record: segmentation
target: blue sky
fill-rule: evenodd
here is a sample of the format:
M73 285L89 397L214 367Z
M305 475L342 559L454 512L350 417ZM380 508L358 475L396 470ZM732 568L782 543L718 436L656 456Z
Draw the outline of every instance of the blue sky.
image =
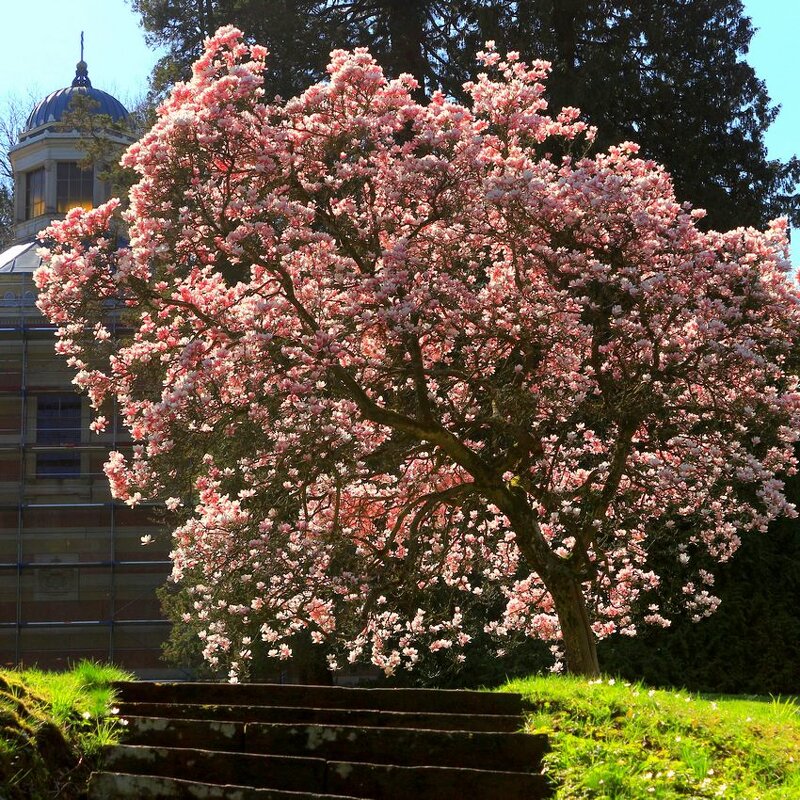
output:
M149 74L158 56L147 47L137 19L126 0L16 0L3 6L3 43L0 51L0 103L10 94L25 99L29 97L39 98L70 83L75 73L75 65L80 57L80 32L85 31L85 57L93 85L115 95L124 103L145 94Z
M798 81L798 37L800 33L800 0L746 0L745 5L746 12L758 30L753 38L747 60L755 69L759 77L765 80L770 95L774 103L781 105L781 112L767 134L766 141L771 157L786 159L800 152L800 85Z
M18 0L3 6L3 43L0 52L0 111L10 97L31 105L37 99L71 82L80 53L80 32L85 31L85 57L93 84L129 104L145 92L149 73L159 55L147 47L137 19L126 0ZM745 0L745 8L758 30L753 40L748 60L766 82L772 101L782 106L781 112L765 140L771 157L786 159L800 151L800 86L798 82L798 37L800 33L800 0ZM795 236L793 262L800 266L800 231Z

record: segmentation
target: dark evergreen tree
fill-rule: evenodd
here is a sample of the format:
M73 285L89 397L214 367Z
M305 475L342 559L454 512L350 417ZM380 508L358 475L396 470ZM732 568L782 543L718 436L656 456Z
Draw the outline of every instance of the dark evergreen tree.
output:
M800 541L797 520L783 518L773 523L766 535L747 537L731 561L718 570L714 590L722 599L721 607L710 618L694 623L686 616L676 618L668 630L643 627L636 638L615 637L600 644L599 655L603 669L609 673L662 686L685 686L694 690L733 693L774 694L795 694L800 683ZM797 505L800 501L800 478L790 480L788 495Z
M148 43L167 48L167 54L157 63L153 76L153 89L159 93L187 75L191 64L201 53L203 39L224 24L235 24L251 39L267 46L272 54L270 74L266 76L267 89L284 97L290 97L324 76L330 49L368 46L390 73L410 72L423 82L422 92L443 86L452 92L460 92L460 84L450 73L452 67L461 71L463 59L455 61L451 53L463 51L465 32L472 26L463 10L471 4L441 0L329 0L325 2L300 0L129 0L140 17Z
M9 185L4 183L0 183L0 253L9 246L13 238L13 192Z
M678 196L708 210L708 225L724 230L741 225L763 226L776 215L787 214L795 225L800 224L800 198L796 190L800 167L797 158L785 163L767 158L763 135L777 114L764 85L745 60L754 30L739 0L452 0L184 0L131 0L150 42L168 48L154 72L154 87L160 91L185 73L200 51L203 39L222 24L233 23L273 52L268 89L287 98L323 75L329 51L335 47L369 46L390 73L410 72L421 80L424 93L439 89L460 98L463 82L475 72L474 52L488 39L496 40L501 50L517 49L525 59L544 58L554 65L547 92L553 107L576 105L599 131L598 148L627 139L638 142L646 155L668 166L675 180Z
M0 252L10 245L14 237L14 178L9 153L11 149L18 141L20 133L24 125L32 99L24 99L20 97L10 97L5 100L3 114L0 118Z
M722 231L741 225L762 226L777 215L788 214L796 226L800 221L800 202L796 189L800 168L797 158L787 163L768 159L763 136L779 110L772 105L766 88L745 59L754 30L740 0L531 0L513 3L495 3L492 32L502 48L519 49L524 58L541 57L554 64L547 90L553 106L576 105L598 129L598 148L624 140L638 141L645 154L670 168L679 196L708 211L708 225Z
M250 40L267 46L271 54L271 69L267 77L267 90L286 98L294 96L323 75L330 50L348 40L346 33L337 29L336 22L322 17L322 4L308 0L156 0L130 0L133 9L139 14L146 39L152 45L166 48L167 52L157 63L152 76L152 87L156 95L163 93L171 84L188 76L191 65L200 55L204 39L222 25L232 24L244 31Z

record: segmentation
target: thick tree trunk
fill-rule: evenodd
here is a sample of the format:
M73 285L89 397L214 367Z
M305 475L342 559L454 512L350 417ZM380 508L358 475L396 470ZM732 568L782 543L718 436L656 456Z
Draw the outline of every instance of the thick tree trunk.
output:
M585 3L580 0L554 0L551 17L558 52L559 60L567 72L574 72L577 67L577 52L578 18L581 12L585 10Z
M422 0L388 0L385 7L390 38L389 67L393 78L406 71L419 80L422 86L414 93L420 101L427 97L426 79L429 71L424 51L425 33L425 13Z
M553 107L557 109L564 105L582 106L583 86L579 63L578 45L580 32L586 23L587 11L587 0L553 0L550 19L555 48L553 63L553 72L547 82L548 95L553 102Z
M553 598L557 615L561 626L567 671L571 674L594 677L600 674L596 645L596 637L591 628L587 608L579 580L565 570L550 575L547 584Z
M595 677L600 674L596 645L596 638L592 629L580 579L551 551L531 513L523 491L512 490L512 501L508 503L508 497L498 493L496 497L499 505L507 515L517 533L517 542L529 568L540 575L553 600L556 613L560 624L567 670L571 674Z
M306 630L295 635L292 641L293 657L290 662L287 674L288 682L306 685L333 685L333 675L329 670L324 650L321 646L313 644L310 635Z

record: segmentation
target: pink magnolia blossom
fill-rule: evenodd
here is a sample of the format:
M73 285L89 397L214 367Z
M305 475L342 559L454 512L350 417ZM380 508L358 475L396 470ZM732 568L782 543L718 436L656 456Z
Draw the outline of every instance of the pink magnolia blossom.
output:
M327 80L284 104L269 104L262 93L265 49L247 46L237 30L223 27L209 42L189 81L174 88L155 125L122 159L140 175L124 215L131 242L118 249L109 235L118 202L87 212L76 210L44 232L49 251L36 277L43 313L60 326L58 350L70 359L103 427L113 397L137 445L131 457L113 453L106 468L115 496L134 504L142 498L165 500L176 515L173 577L190 591L209 662L228 666L234 679L246 668L257 635L274 657L289 658L291 636L307 629L315 642L387 670L414 666L425 651L458 650L470 642L471 604L493 597L477 632L500 636L517 632L549 641L573 671L596 673L595 639L647 623L669 625L669 607L662 602L664 571L684 576L678 598L697 618L715 609L710 568L734 554L741 536L792 510L778 475L793 472L800 406L794 355L800 319L796 289L788 277L786 224L778 220L766 231L702 232L695 223L702 214L676 201L668 174L626 142L594 157L582 156L594 134L571 108L549 117L542 91L549 65L503 58L491 48L480 56L488 70L469 85L469 106L435 94L426 105L415 101L411 76L388 80L366 49L333 52ZM110 313L127 328L109 328Z

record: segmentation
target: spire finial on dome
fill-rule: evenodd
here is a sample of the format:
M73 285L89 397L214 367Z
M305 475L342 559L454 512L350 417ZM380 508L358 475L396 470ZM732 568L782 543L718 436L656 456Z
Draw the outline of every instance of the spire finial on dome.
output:
M76 66L76 75L72 82L72 87L78 87L82 86L87 87L91 87L91 82L88 76L88 68L86 63L84 60L84 33L82 30L80 39L81 45L81 51L80 60Z

